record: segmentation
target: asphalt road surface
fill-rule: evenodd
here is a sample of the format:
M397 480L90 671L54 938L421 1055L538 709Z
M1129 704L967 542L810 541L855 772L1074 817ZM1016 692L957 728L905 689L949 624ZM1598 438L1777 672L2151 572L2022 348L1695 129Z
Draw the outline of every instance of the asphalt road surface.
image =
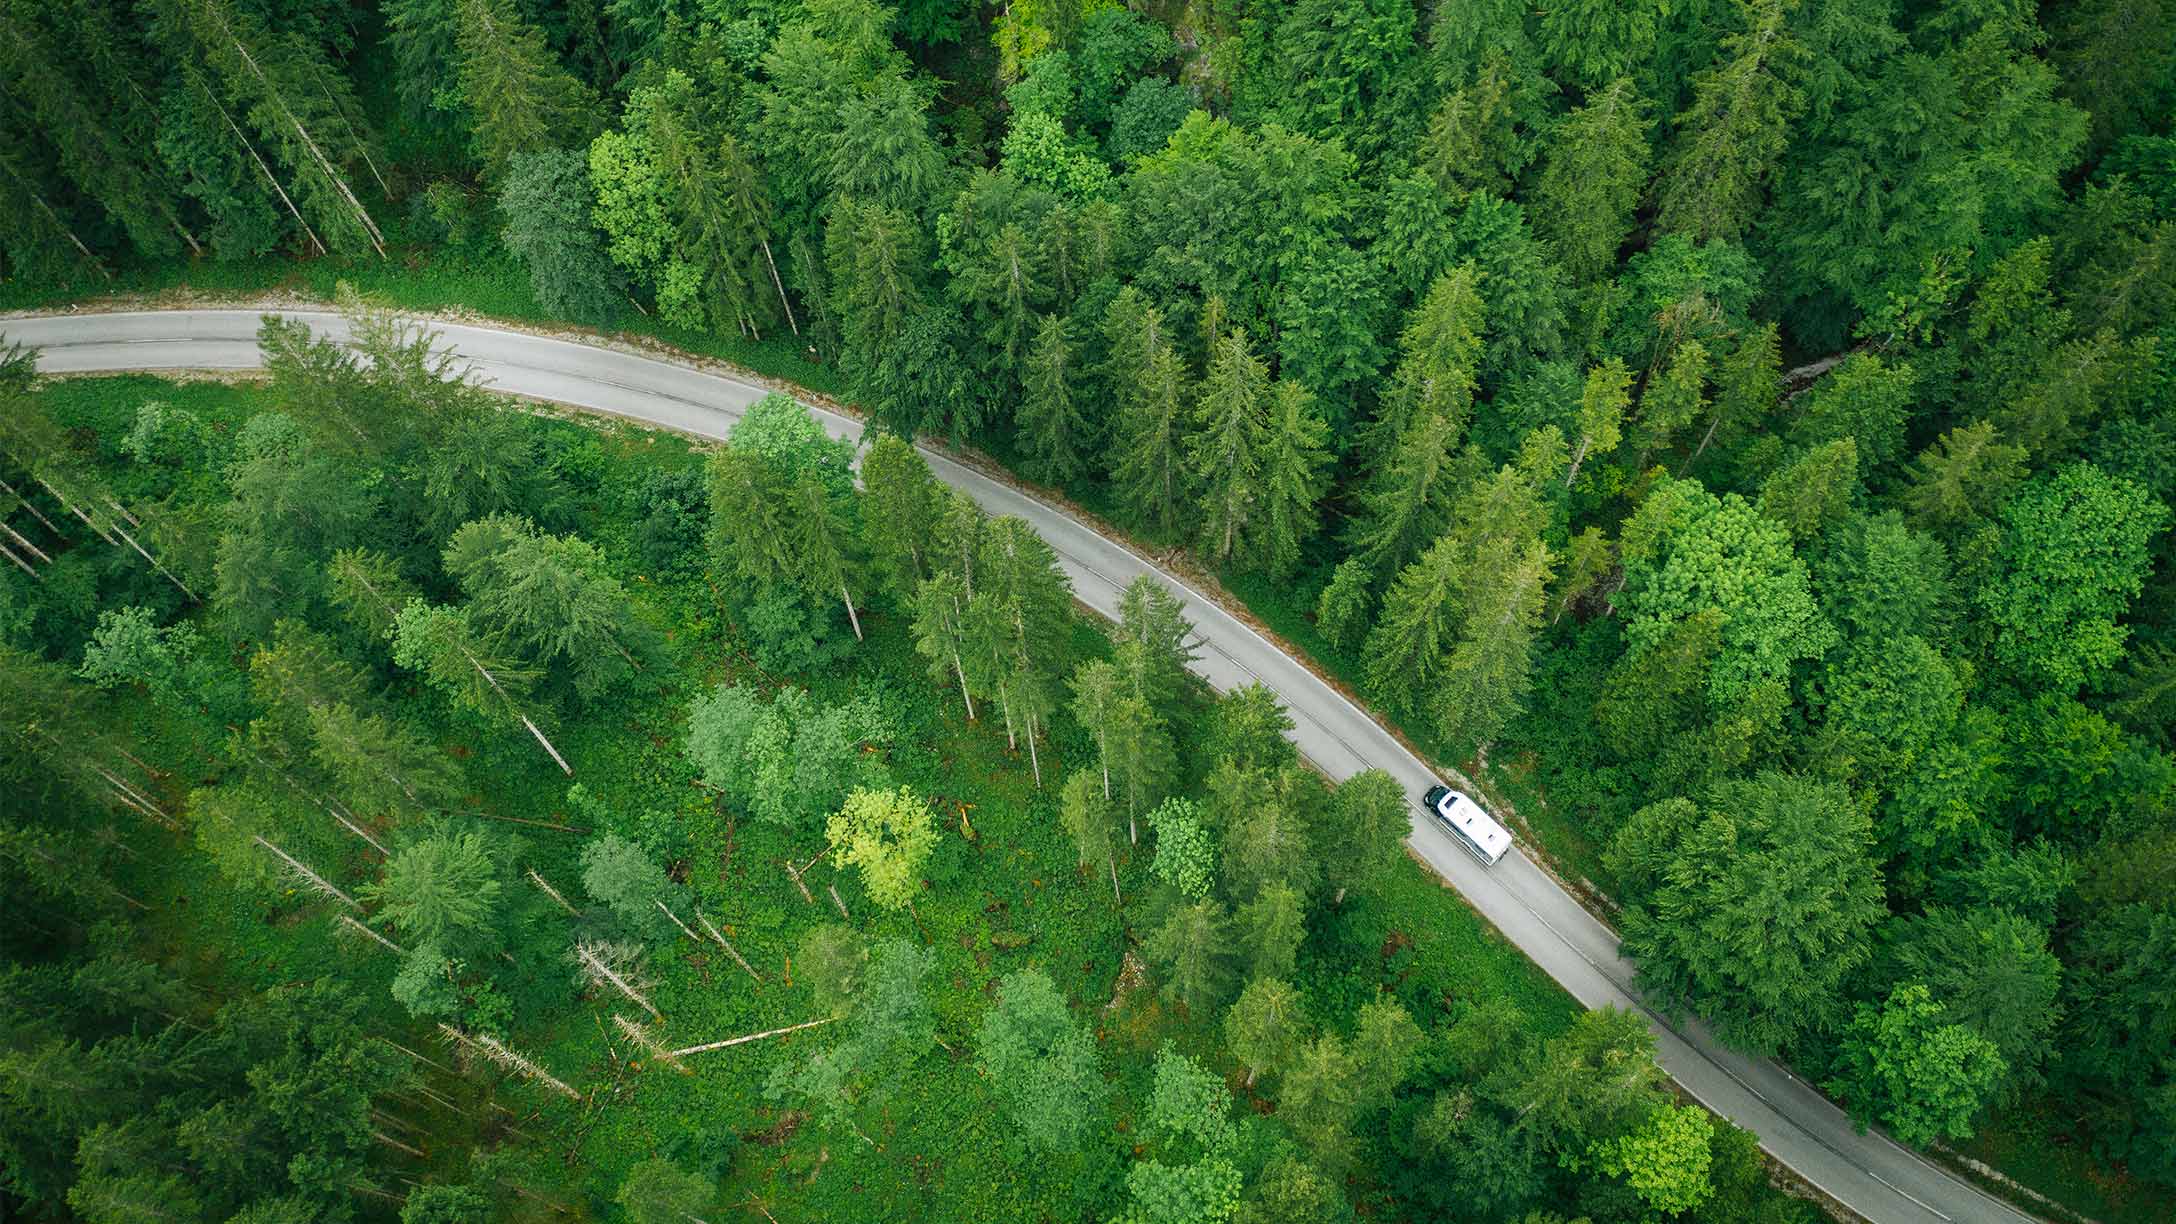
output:
M1152 562L1053 506L960 463L940 449L923 448L937 476L971 494L990 514L1025 518L1052 545L1083 603L1114 617L1119 593L1134 577L1150 572L1183 595L1202 644L1196 670L1220 690L1259 681L1278 693L1290 711L1298 750L1335 779L1372 767L1384 768L1417 798L1411 846L1479 912L1584 1005L1646 1009L1631 986L1633 967L1619 955L1617 937L1517 850L1485 869L1418 812L1417 797L1436 778L1376 721L1275 645ZM1758 1134L1762 1147L1810 1183L1877 1224L2018 1224L2031 1219L1877 1133L1857 1134L1844 1114L1780 1065L1724 1050L1698 1022L1671 1025L1650 1013L1662 1064L1683 1088L1710 1108ZM596 345L480 326L433 323L444 339L493 390L579 407L705 437L720 438L764 389L730 375ZM261 365L255 339L258 311L191 310L0 318L0 336L41 349L40 368L47 373L173 369L248 369ZM814 415L835 436L859 439L860 422L818 409ZM335 313L285 311L323 333L345 334Z

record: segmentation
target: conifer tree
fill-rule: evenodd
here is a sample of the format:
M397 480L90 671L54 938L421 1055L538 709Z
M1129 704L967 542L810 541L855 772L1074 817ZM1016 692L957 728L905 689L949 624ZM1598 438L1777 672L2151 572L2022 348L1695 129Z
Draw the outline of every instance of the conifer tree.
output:
M828 598L835 595L842 600L857 641L864 639L852 588L861 568L857 563L858 543L846 517L847 505L833 493L818 473L804 470L791 488L788 545L796 561L798 583L813 597Z
M1230 561L1238 550L1241 534L1254 522L1260 490L1262 459L1270 409L1270 386L1266 364L1252 354L1243 328L1220 338L1213 347L1209 368L1193 409L1187 443L1187 467L1194 481L1200 546L1210 562L1220 565Z
M1446 662L1435 698L1438 723L1446 740L1473 743L1483 750L1508 721L1522 711L1531 682L1531 653L1544 605L1552 559L1546 546L1537 540L1524 548L1495 550L1476 558L1476 570L1488 577L1470 587L1462 637Z
M1578 414L1579 436L1564 486L1571 488L1584 461L1591 456L1607 455L1615 449L1620 440L1624 413L1630 402L1629 389L1631 377L1621 360L1612 358L1590 370L1586 379Z
M1345 545L1368 587L1400 574L1448 525L1455 493L1471 477L1473 464L1455 449L1462 426L1450 416L1434 415L1416 419L1361 489L1358 509L1346 531Z
M1184 614L1184 603L1154 576L1145 573L1134 579L1120 595L1119 623L1114 634L1114 661L1133 696L1160 712L1178 698L1185 686L1187 667L1195 661L1193 629Z
M917 650L928 658L931 677L941 682L948 677L959 684L969 720L973 722L975 683L969 679L965 655L969 647L966 591L959 577L950 573L941 573L922 580L916 590L914 601L914 631Z
M1689 340L1678 346L1660 375L1651 380L1639 398L1640 457L1634 467L1644 469L1647 457L1657 450L1670 446L1677 433L1701 417L1706 407L1705 382L1709 365L1707 349L1699 340Z
M360 160L376 174L370 156L373 138L359 122L360 112L345 78L326 63L322 49L299 37L280 37L262 27L253 13L227 0L153 0L154 29L178 62L201 63L211 70L236 104L237 115L247 119L295 179L295 195L336 249L358 249L366 244L384 257L384 236L350 182L352 165Z
M1303 913L1300 893L1288 885L1279 883L1266 886L1249 902L1236 912L1234 924L1238 956L1245 974L1253 979L1290 977L1296 962L1298 949L1304 938Z
M1462 436L1470 417L1483 347L1486 307L1479 290L1483 275L1470 259L1439 276L1411 317L1399 341L1400 358L1370 433L1369 451L1379 456L1387 454L1417 421L1440 418L1451 423L1445 434L1454 439Z
M861 469L863 492L861 499L864 549L879 584L901 602L910 601L931 568L943 492L922 456L909 441L885 431L876 435L863 457Z
M1233 975L1229 948L1230 920L1221 904L1212 899L1174 908L1163 924L1150 934L1143 947L1149 959L1165 971L1164 994L1205 1020L1221 1002Z
M1084 454L1090 447L1088 420L1074 400L1074 358L1063 317L1044 314L1025 358L1024 394L1017 418L1021 440L1028 457L1025 469L1032 479L1064 488L1084 471Z
M1166 537L1177 532L1188 486L1185 438L1188 425L1187 403L1191 397L1185 365L1154 306L1128 302L1127 293L1139 294L1130 287L1114 299L1105 325L1111 356L1104 373L1116 408L1108 461L1116 494L1135 522Z
M1534 191L1533 215L1537 234L1552 247L1573 285L1589 285L1605 277L1616 261L1616 252L1632 227L1635 209L1646 186L1648 162L1646 103L1629 77L1622 77L1589 95L1584 105L1572 111L1559 124L1551 140Z
M1368 889L1380 884L1403 859L1402 845L1411 827L1411 814L1404 789L1384 771L1370 768L1339 782L1333 794L1325 827L1328 834L1318 839L1325 882L1334 889L1331 905L1341 905L1349 889Z
M1251 523L1241 538L1241 560L1250 567L1277 580L1288 576L1298 561L1301 547L1321 525L1318 503L1329 485L1328 429L1306 388L1287 380L1280 380L1272 387L1268 421L1261 448L1261 486Z
M1721 431L1726 436L1765 418L1776 407L1782 393L1778 331L1775 323L1767 323L1744 332L1719 361L1716 374L1716 391L1705 432L1680 475L1702 456Z
M1226 1043L1235 1058L1247 1069L1246 1085L1251 1089L1262 1074L1276 1076L1289 1066L1302 1045L1307 1020L1297 991L1284 980L1260 976L1251 980L1227 1013L1224 1025Z
M517 156L586 143L595 100L586 87L566 71L546 44L543 33L525 21L511 0L461 0L454 27L459 61L458 80L470 119L472 147L488 181L503 181Z
M1072 711L1077 721L1096 738L1104 799L1110 799L1111 731L1125 693L1124 680L1117 668L1107 660L1096 659L1083 662L1071 676L1070 685L1074 697Z
M1655 187L1656 229L1664 234L1682 234L1696 243L1738 239L1753 222L1788 143L1789 125L1799 106L1798 92L1791 83L1806 54L1786 24L1786 0L1735 0L1743 28L1724 36L1715 62L1693 78L1693 101L1672 122L1678 134Z
M1378 623L1367 639L1363 662L1368 691L1400 713L1419 714L1430 709L1444 662L1455 636L1468 574L1457 541L1446 535L1401 572L1387 594Z
M1116 810L1107 793L1107 781L1100 790L1096 776L1086 771L1076 771L1067 778L1060 795L1060 819L1076 846L1080 867L1092 870L1098 859L1106 866L1113 889L1115 903L1123 904L1115 867L1119 831L1116 821Z

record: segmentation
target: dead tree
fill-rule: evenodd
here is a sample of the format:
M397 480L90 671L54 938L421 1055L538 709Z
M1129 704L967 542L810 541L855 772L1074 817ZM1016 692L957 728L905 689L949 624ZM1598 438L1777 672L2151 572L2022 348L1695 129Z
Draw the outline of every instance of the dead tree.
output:
M581 1100L580 1094L530 1060L511 1050L488 1034L465 1034L447 1024L441 1023L438 1027L448 1039L473 1051L495 1064L550 1087L571 1099Z

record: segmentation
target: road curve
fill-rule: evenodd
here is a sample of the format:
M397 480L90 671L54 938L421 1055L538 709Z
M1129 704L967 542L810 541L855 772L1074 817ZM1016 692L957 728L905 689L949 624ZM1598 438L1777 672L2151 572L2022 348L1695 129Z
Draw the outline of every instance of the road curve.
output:
M1842 1112L1782 1066L1727 1051L1697 1022L1669 1024L1641 1004L1615 935L1517 850L1491 869L1481 867L1432 824L1417 818L1410 845L1481 914L1587 1007L1640 1008L1656 1030L1660 1062L1684 1089L1710 1108L1757 1134L1763 1147L1802 1178L1876 1224L2025 1224L2029 1217L1877 1133L1858 1134ZM940 479L971 494L991 515L1019 515L1052 545L1083 603L1114 617L1120 591L1147 572L1189 597L1187 611L1203 644L1196 670L1220 690L1259 680L1282 698L1296 724L1292 736L1301 752L1334 779L1379 766L1416 795L1434 781L1432 772L1374 719L1261 635L1170 573L1062 510L925 446L924 454ZM709 438L719 438L767 388L728 374L585 342L488 327L435 322L429 323L493 390L587 409ZM40 349L40 369L50 374L176 369L252 369L261 365L256 336L260 311L178 310L0 318L0 336ZM345 322L330 311L280 311L324 334L345 335ZM817 407L812 413L832 435L858 440L862 423Z

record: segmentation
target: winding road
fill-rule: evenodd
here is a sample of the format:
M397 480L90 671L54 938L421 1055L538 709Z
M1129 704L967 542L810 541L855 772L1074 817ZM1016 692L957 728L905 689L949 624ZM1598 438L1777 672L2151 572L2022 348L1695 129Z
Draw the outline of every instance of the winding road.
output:
M1493 868L1483 868L1418 812L1410 845L1481 914L1588 1008L1612 1005L1649 1011L1662 1065L1692 1097L1758 1135L1763 1148L1811 1184L1875 1224L2021 1224L2033 1220L1878 1133L1858 1134L1841 1111L1778 1064L1728 1052L1698 1023L1669 1024L1642 1005L1615 935L1516 849ZM1259 681L1277 693L1291 712L1299 751L1335 779L1375 766L1386 770L1416 796L1435 780L1431 771L1373 718L1256 631L1155 564L1062 510L932 448L923 450L937 476L972 495L992 515L1016 515L1028 521L1054 548L1083 603L1114 617L1121 589L1146 572L1182 593L1202 644L1197 670L1219 690ZM719 438L767 388L732 374L596 344L491 327L429 322L493 390L560 403L708 438ZM176 310L0 318L0 336L40 349L40 369L46 373L252 369L261 365L256 336L260 311ZM329 311L280 311L326 334L345 335L345 321ZM861 422L820 408L811 411L831 434L858 440Z

